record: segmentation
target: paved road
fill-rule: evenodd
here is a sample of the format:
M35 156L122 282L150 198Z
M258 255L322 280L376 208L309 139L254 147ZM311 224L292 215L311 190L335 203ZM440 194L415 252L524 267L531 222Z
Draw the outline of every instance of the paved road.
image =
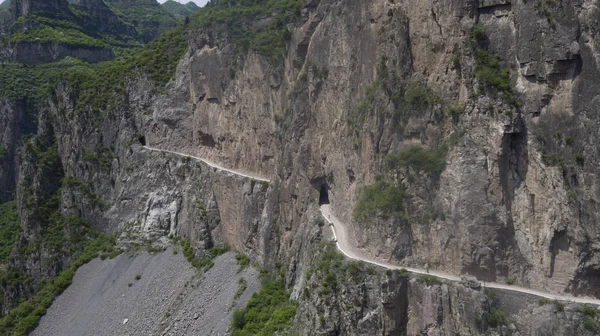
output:
M352 246L347 229L346 225L333 215L329 204L321 205L321 212L323 216L329 223L332 229L335 241L338 248L344 255L351 259L362 261L389 269L405 269L411 273L432 275L444 279L454 281L461 281L461 277L454 275L439 271L400 266L378 261L363 255L362 253ZM584 303L600 305L600 300L586 297L577 297L566 295L559 295L522 287L496 283L482 283L487 288L494 288L507 290L534 295L553 300L570 301L580 303ZM259 176L228 169L205 159L186 154L173 151L159 149L147 146L143 147L149 150L159 152L165 152L202 161L210 166L223 171L260 181L270 182L271 181Z
M231 173L237 175L260 181L266 182L270 182L270 180L254 175L247 174L237 171L226 168L220 165L206 159L178 152L167 150L160 149L148 146L142 146L148 150L158 152L164 152L178 155L184 157L186 157L201 161L214 168Z

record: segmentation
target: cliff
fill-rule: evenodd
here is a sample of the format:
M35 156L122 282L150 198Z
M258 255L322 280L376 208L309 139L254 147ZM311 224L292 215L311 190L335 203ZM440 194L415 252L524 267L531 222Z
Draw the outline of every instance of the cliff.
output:
M191 17L186 36L188 46L170 82L137 63L137 71L95 92L112 92L107 104L93 104L87 91L67 80L60 83L39 114L38 129L33 146L23 148L17 192L23 232L16 250L38 240L47 222L29 213L60 190L58 212L64 217L78 217L103 232L118 232L122 244L137 242L164 245L170 233L188 238L199 256L215 244L224 243L270 269L284 264L286 283L300 304L293 329L302 334L340 335L451 334L593 334L597 314L571 303L563 306L512 293L489 294L482 288L393 273L336 260L343 272L319 275L319 255L327 252L325 228L318 228L319 200L329 202L334 213L352 228L352 242L375 260L474 276L483 281L510 283L552 292L598 297L597 146L595 142L598 68L596 57L598 9L594 3L578 1L402 1L308 0L281 2L272 8L257 9L266 3L230 6L215 4ZM69 264L69 252L50 263L49 247L42 244L37 257L17 266L33 279L31 293L40 282ZM271 179L268 184L222 172L190 158L147 150L146 146L200 157L233 169ZM40 155L56 145L56 157L52 164L39 164ZM157 58L173 57L157 42Z

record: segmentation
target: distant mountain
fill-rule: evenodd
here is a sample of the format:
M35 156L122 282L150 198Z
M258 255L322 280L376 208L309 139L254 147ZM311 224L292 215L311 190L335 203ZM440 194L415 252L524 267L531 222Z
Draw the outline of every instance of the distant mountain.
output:
M180 3L173 0L169 0L161 5L172 14L179 18L187 17L193 13L201 8L191 1L184 5Z
M38 64L56 61L68 56L75 57L88 62L96 62L114 58L114 48L126 48L137 47L152 40L176 25L178 19L155 0L5 0L0 6L0 60L21 62L28 64Z
M176 16L171 13L165 8L159 4L156 0L105 0L106 3L125 20L132 23L136 28L141 38L142 42L148 42L167 30L175 27L177 20Z

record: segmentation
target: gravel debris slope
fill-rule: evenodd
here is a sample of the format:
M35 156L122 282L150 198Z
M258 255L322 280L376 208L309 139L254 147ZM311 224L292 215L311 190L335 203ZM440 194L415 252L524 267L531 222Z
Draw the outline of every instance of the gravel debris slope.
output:
M170 247L167 251L158 254L140 253L134 256L123 255L111 260L95 259L83 266L77 271L72 285L57 298L31 336L67 336L92 335L97 336L136 335L226 335L233 311L244 306L254 292L261 288L258 272L250 267L240 272L233 253L228 253L215 259L214 267L204 274L198 273L179 252L175 255ZM241 286L239 278L244 277L247 288L239 298L235 299L237 291Z

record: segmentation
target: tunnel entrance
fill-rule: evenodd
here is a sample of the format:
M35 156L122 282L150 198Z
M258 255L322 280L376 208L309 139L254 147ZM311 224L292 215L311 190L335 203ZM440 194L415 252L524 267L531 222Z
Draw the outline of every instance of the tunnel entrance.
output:
M140 136L138 139L138 140L142 146L146 146L146 141L145 136Z
M328 187L326 184L322 184L320 189L319 200L319 205L328 204L329 204Z

